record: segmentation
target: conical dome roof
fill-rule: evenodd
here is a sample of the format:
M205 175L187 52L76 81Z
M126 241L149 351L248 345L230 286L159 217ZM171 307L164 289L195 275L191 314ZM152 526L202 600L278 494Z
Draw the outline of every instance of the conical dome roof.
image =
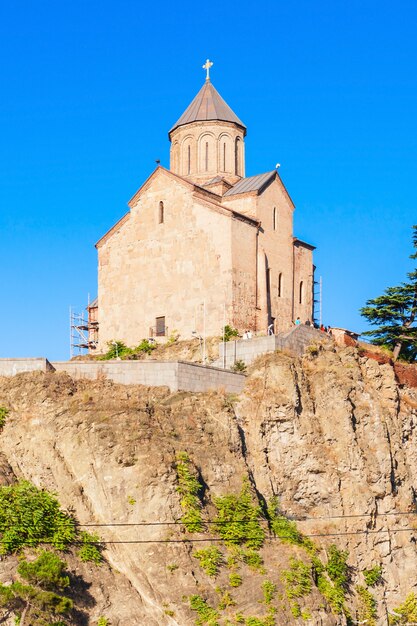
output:
M206 82L182 115L169 131L169 136L177 127L198 121L213 121L211 120L230 122L235 124L243 128L246 135L246 127L240 119L239 119L213 86L209 79Z

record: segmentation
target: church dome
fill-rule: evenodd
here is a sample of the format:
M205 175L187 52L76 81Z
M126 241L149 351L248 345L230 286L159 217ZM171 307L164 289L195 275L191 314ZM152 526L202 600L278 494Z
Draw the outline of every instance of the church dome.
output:
M182 115L168 132L171 139L171 133L179 127L195 122L219 121L232 123L237 125L243 130L243 134L246 135L246 127L220 95L212 84L208 79Z

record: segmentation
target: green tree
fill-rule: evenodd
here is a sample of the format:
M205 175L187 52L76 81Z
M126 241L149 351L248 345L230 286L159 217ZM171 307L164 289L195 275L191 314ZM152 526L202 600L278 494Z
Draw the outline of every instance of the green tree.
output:
M395 361L400 355L407 360L415 360L417 353L417 268L407 274L408 280L395 287L390 287L386 289L383 295L367 301L365 306L360 309L361 315L377 328L362 333L371 337L374 344L386 346L393 350L393 357ZM417 225L414 224L412 238L415 252L409 256L412 260L417 260Z
M70 614L74 604L71 599L62 594L62 590L69 586L69 578L65 573L66 563L55 554L51 552L43 551L35 561L29 562L25 560L21 561L17 570L21 580L17 580L8 586L0 584L0 604L19 617L19 626L41 626L58 625L65 626L71 622Z

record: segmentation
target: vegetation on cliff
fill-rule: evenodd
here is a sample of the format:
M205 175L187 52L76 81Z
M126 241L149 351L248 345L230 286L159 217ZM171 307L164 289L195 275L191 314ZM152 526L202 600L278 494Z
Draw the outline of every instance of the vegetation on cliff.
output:
M0 552L3 556L19 554L19 560L12 583L8 585L0 584L0 605L6 608L9 613L16 616L16 623L22 626L63 626L76 623L76 608L73 600L67 594L71 589L75 579L67 570L67 563L57 554L75 550L82 561L89 561L99 564L102 560L98 538L84 531L80 531L74 518L62 510L56 497L46 491L37 488L29 482L23 480L9 486L0 486Z

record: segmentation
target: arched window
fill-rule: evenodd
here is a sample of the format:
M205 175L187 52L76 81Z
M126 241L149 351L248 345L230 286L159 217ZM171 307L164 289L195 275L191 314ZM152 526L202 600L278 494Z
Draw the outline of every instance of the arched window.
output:
M300 281L299 290L299 304L303 304L304 293L303 292L304 288L303 281Z
M207 141L205 144L205 171L208 171L209 161L209 145Z
M164 205L162 201L159 202L159 207L158 220L159 224L165 223L164 222Z
M187 159L187 174L189 175L191 172L191 148L189 144L188 148Z
M225 173L226 169L226 143L223 143L223 170Z
M278 276L277 293L278 297L282 297L282 286L283 288L282 281L282 273L280 272Z
M273 230L276 230L277 228L277 210L275 206L273 209Z

